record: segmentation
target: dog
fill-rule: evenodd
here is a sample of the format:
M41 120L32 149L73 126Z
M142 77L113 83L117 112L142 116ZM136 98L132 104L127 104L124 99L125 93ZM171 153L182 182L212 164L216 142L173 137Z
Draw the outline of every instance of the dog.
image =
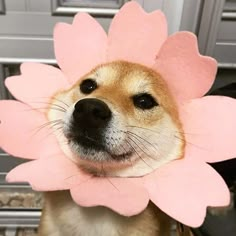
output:
M60 127L54 126L54 131L64 153L83 170L95 176L118 177L134 177L143 176L169 162L178 158L183 158L185 145L183 130L179 117L177 106L162 76L155 71L142 65L124 61L114 61L96 67L82 78L78 78L78 82L71 87L54 95L48 108L47 115L49 121L59 121ZM122 216L105 207L82 207L74 203L68 191L58 191L45 193L45 201L39 231L39 236L116 236L120 235L139 236L168 236L170 232L171 219L150 202L147 208L138 215L130 217ZM60 107L64 109L54 109Z

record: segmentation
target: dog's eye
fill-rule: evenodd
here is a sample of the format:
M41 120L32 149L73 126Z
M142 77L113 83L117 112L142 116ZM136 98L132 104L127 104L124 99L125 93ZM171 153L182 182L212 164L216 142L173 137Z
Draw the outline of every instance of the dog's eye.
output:
M144 110L146 109L150 109L158 105L158 104L152 96L148 94L144 93L142 94L140 94L133 96L133 102L135 106L136 107Z
M87 94L89 94L95 90L98 86L96 82L97 81L95 81L92 79L85 79L80 85L80 89L82 93Z

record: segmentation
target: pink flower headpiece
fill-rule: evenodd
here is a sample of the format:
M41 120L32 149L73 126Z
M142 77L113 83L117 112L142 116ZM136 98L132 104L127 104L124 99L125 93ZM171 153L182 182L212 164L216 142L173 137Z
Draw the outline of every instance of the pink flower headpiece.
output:
M34 159L15 168L7 176L7 182L29 182L34 190L47 191L70 189L71 194L75 202L83 206L93 206L102 205L110 208L123 215L129 216L137 214L144 210L150 200L170 216L187 225L196 227L202 224L206 213L207 206L223 206L229 204L229 191L222 178L206 163L226 160L236 156L236 103L234 99L216 96L204 96L214 82L217 66L215 59L199 55L196 37L190 32L179 32L167 38L167 26L165 16L159 11L148 14L135 2L128 2L118 13L114 18L111 24L108 36L97 22L87 14L76 14L72 26L61 22L55 27L54 40L56 58L61 70L51 66L34 63L26 63L21 66L21 75L11 77L6 80L6 86L19 101L0 101L0 147L13 156ZM91 177L80 170L62 151L52 131L47 125L39 132L34 132L47 121L44 108L40 110L38 104L34 102L40 98L43 104L49 103L52 96L59 91L72 86L78 79L95 67L100 64L117 60L123 60L138 63L151 68L161 74L165 80L178 106L178 110L185 134L186 145L184 158L173 161L142 177L128 178L115 178Z

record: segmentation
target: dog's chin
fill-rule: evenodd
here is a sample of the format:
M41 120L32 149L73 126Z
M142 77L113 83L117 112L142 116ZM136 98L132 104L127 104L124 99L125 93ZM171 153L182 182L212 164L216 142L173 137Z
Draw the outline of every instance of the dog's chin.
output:
M72 151L74 154L75 155L79 157L79 159L97 163L101 163L106 164L106 163L111 164L115 164L117 163L129 161L133 154L133 152L131 151L126 152L118 154L113 153L109 151L103 150L98 150L91 148L88 149L77 145L77 148L73 148Z
M130 161L134 154L132 150L128 150L124 152L119 152L119 150L109 150L105 145L94 143L89 139L87 140L83 138L78 142L70 140L69 142L69 146L73 154L73 159L77 161L78 165L85 171L93 174L99 176L108 176L114 171L123 168L127 167L127 165L130 165Z

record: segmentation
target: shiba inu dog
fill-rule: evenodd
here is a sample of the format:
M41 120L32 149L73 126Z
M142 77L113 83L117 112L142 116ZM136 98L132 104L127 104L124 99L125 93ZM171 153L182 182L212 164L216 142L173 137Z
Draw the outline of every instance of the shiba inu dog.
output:
M69 89L58 93L52 98L47 114L50 121L59 121L60 127L55 126L55 133L65 154L75 162L85 171L97 176L130 177L143 176L171 161L183 157L185 142L182 128L175 102L172 97L165 82L160 74L148 68L138 64L122 61L116 61L98 66L82 78L78 78L78 82ZM162 236L169 235L169 218L157 208L150 203L146 210L139 215L127 218L116 213L104 207L97 207L87 208L81 207L74 203L67 191L46 193L45 203L39 232L39 236L63 236L67 235L80 236L108 236L129 235ZM53 109L57 107L62 109Z

